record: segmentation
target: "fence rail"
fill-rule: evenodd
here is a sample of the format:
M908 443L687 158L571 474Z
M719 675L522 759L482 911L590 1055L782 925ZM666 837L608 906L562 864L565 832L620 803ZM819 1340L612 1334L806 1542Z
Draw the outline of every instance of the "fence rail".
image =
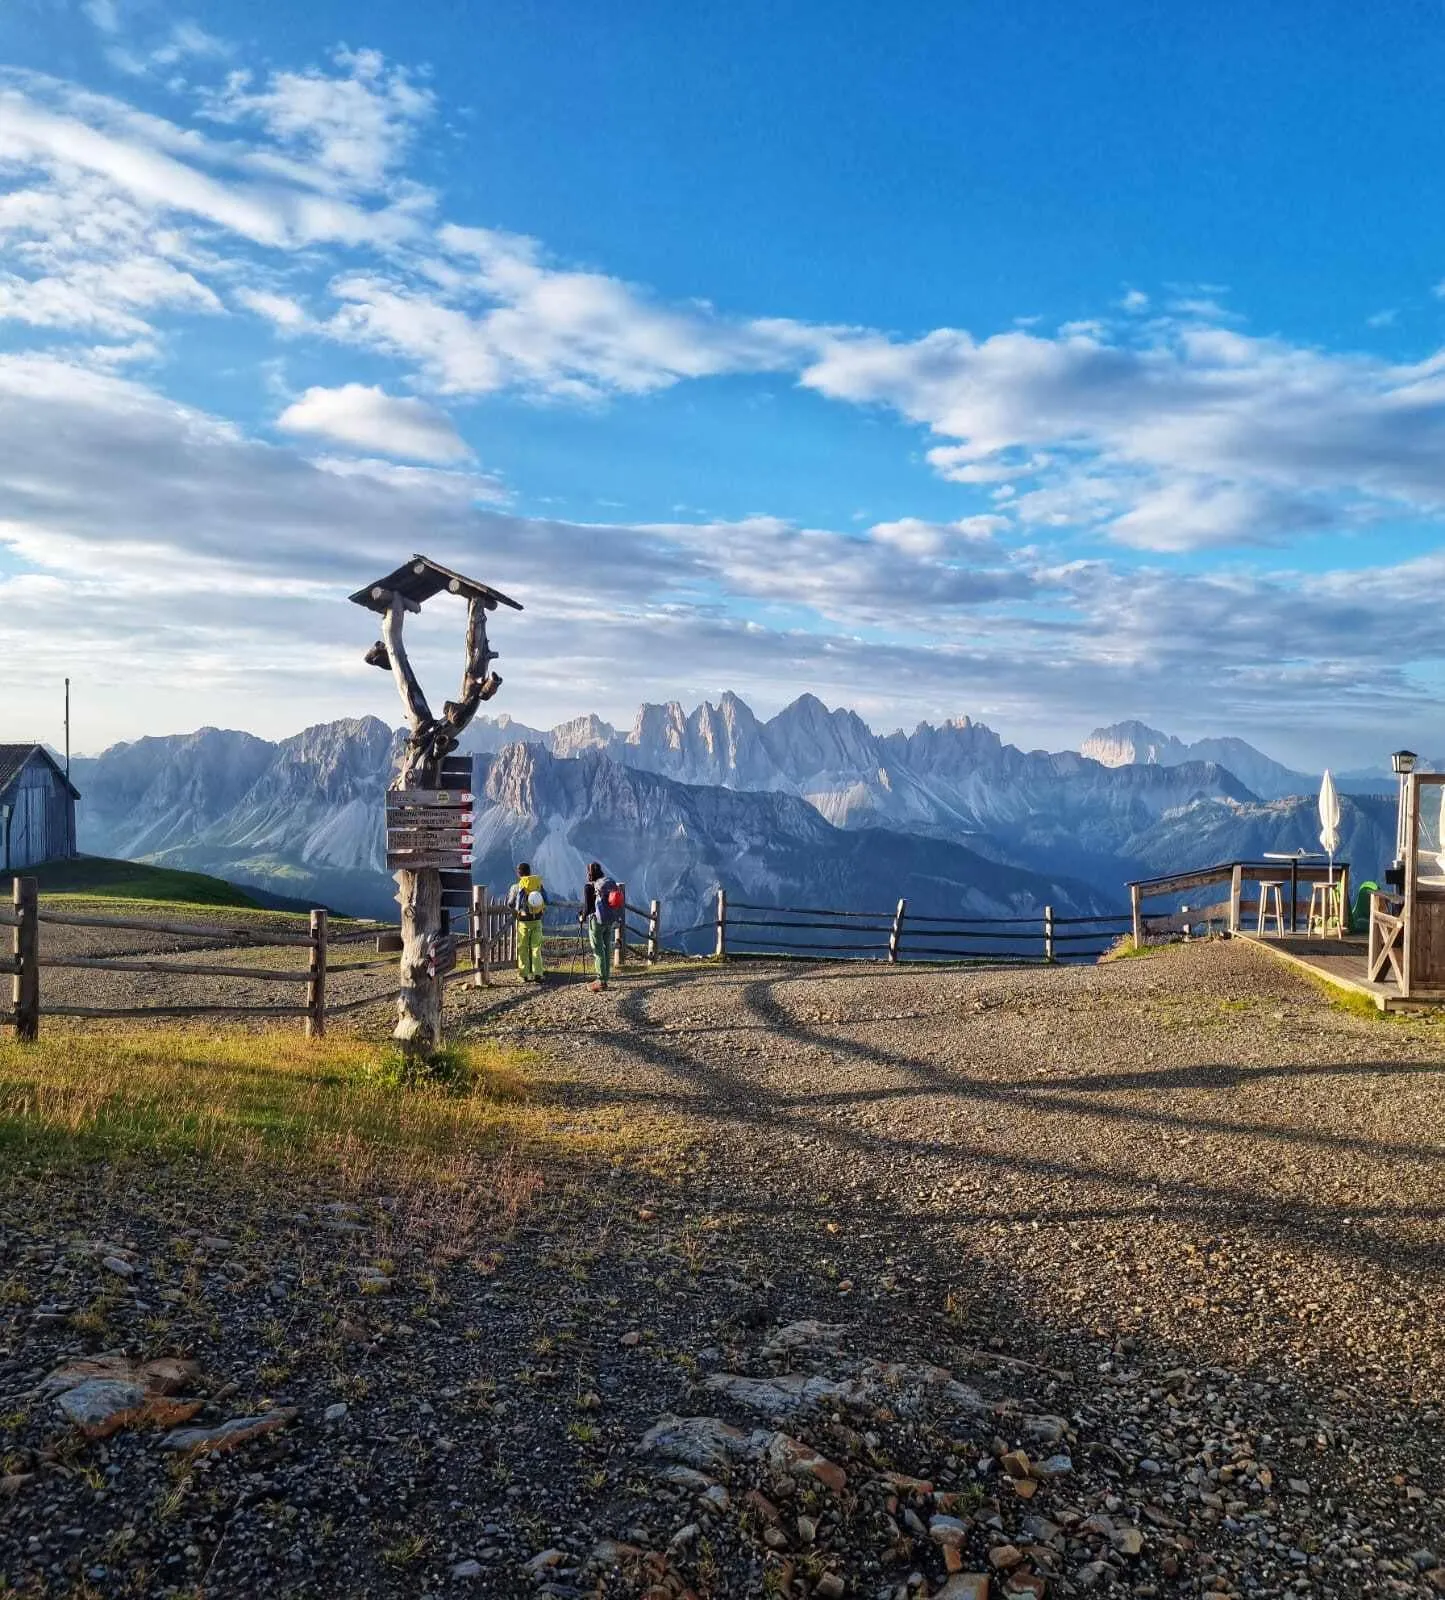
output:
M1242 931L1251 916L1261 928L1260 903L1268 893L1261 887L1259 899L1245 900L1245 883L1274 886L1275 909L1282 912L1289 933L1297 932L1302 905L1308 918L1308 904L1300 900L1299 891L1322 883L1337 887L1342 912L1337 923L1341 939L1349 933L1350 862L1307 861L1294 856L1233 860L1185 872L1132 881L1129 885L1134 948L1141 947L1148 933L1165 925L1173 931L1185 931L1200 923L1217 922L1232 935ZM1228 898L1203 907L1182 907L1170 914L1146 916L1142 903L1147 899L1169 897L1217 884L1230 886Z
M1279 879L1292 863L1235 862L1130 884L1130 911L1060 917L1047 905L1040 912L1010 917L956 916L912 911L902 897L891 912L731 901L718 889L712 916L663 935L661 902L651 899L645 912L626 898L613 930L615 963L709 953L687 947L699 934L709 934L715 958L786 955L805 960L842 956L897 964L915 961L966 964L1070 961L1095 957L1129 931L1138 945L1149 934L1187 933L1222 921L1235 932L1259 907L1241 893L1244 881ZM107 1017L243 1015L303 1017L308 1037L323 1036L328 1016L341 1016L394 998L394 986L339 1000L327 993L335 978L391 965L402 943L395 923L330 930L325 910L314 910L305 930L121 916L92 916L41 906L33 879L15 878L11 906L0 906L0 926L12 929L11 952L0 956L0 973L12 977L12 1020L20 1039L36 1038L41 1020L41 968L195 976L305 986L304 1004L227 1003L115 1006L47 1003L44 1011L56 1016ZM137 952L105 956L42 953L42 928L48 926L131 931L205 940L215 949L305 949L304 969L162 959ZM471 960L442 972L443 982L483 985L517 958L517 917L508 905L478 884L472 891L463 943ZM1231 898L1206 906L1145 914L1143 900L1222 882L1231 883ZM582 902L553 899L543 916L544 935L583 956L580 932L573 919ZM374 941L379 954L374 960L332 960L331 951ZM1290 894L1323 878L1324 868L1294 863ZM1334 868L1348 882L1348 864Z
M372 923L332 931L324 908L312 910L304 927L289 929L249 925L224 920L202 923L159 916L85 914L47 906L39 897L36 880L17 876L12 883L11 905L0 907L0 927L11 929L10 950L0 954L0 974L11 977L9 1016L0 1010L0 1025L9 1020L21 1040L38 1038L42 1016L102 1019L201 1017L209 1015L302 1018L307 1037L323 1037L328 1018L395 998L395 985L361 997L336 1001L328 993L333 979L395 965L395 956L349 961L346 956L364 942L383 949L386 938L400 940L396 924ZM92 1003L42 995L42 974L46 969L90 973L128 973L284 985L305 991L293 1002L264 1003L219 993L200 1002ZM131 949L111 955L75 953L47 947L46 928L136 932L204 942L176 952L180 959ZM206 947L226 952L250 950L272 954L283 949L305 951L305 964L292 967L194 959ZM456 975L471 976L470 965Z

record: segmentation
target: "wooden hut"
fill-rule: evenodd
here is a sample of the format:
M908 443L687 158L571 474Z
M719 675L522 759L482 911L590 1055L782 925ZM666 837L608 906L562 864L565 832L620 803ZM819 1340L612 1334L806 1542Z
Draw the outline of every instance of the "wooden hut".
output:
M1372 894L1367 977L1372 983L1393 983L1402 997L1411 1000L1445 1001L1445 774L1411 773L1405 777L1402 793L1399 837L1402 849L1398 891Z
M57 763L40 744L0 744L0 871L15 871L51 860L69 858L77 855L75 803L80 796Z

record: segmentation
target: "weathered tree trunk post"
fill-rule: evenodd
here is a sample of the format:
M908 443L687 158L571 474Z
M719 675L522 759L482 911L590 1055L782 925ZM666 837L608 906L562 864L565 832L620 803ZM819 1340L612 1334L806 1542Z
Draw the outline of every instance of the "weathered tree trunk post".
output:
M13 951L17 967L13 980L13 1007L17 1040L30 1042L38 1038L40 1017L38 885L34 877L16 877L13 882L13 904L17 919L13 937Z
M1142 892L1139 884L1130 884L1133 949L1137 950L1143 948L1144 932L1142 910Z
M900 898L897 904L888 942L888 962L895 965L899 959L899 950L903 925L907 904L906 898Z
M649 964L656 962L659 958L660 900L652 899L649 906L646 959Z
M1055 959L1054 932L1054 922L1053 909L1051 905L1045 905L1044 910L1044 954L1046 962L1053 963Z
M725 889L719 888L717 892L716 919L715 959L722 960L726 955L726 922L727 900Z
M1229 908L1229 933L1236 936L1240 931L1243 870L1242 864L1237 862L1232 866Z
M310 932L311 944L308 957L307 1010L305 1032L306 1038L323 1038L326 1030L326 989L328 953L327 944L327 913L324 908L312 909L310 916Z
M439 786L442 759L456 746L459 734L470 722L486 692L489 652L485 631L485 602L476 596L470 598L466 657L460 702L447 702L441 720L433 717L402 643L402 623L406 609L420 609L394 593L383 623L383 641L411 728L401 763L398 788L432 790ZM420 866L397 871L403 944L400 966L399 1017L394 1036L408 1054L426 1056L441 1045L444 978L435 971L434 956L442 934L441 880L438 867Z
M1348 864L1342 864L1338 880L1338 907L1339 917L1337 933L1339 938L1345 938L1350 930L1349 869Z

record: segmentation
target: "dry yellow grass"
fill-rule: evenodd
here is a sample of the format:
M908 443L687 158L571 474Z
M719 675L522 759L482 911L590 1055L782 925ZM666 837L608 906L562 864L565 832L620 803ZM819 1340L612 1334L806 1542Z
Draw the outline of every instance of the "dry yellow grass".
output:
M457 1073L453 1085L398 1088L389 1078L386 1048L352 1036L309 1042L290 1031L148 1029L50 1031L36 1044L0 1043L0 1174L39 1161L51 1167L69 1160L200 1157L219 1166L254 1163L357 1177L365 1169L445 1177L481 1157L534 1153L558 1144L574 1155L603 1154L624 1135L620 1120L565 1120L525 1054L486 1042L463 1043L450 1053Z

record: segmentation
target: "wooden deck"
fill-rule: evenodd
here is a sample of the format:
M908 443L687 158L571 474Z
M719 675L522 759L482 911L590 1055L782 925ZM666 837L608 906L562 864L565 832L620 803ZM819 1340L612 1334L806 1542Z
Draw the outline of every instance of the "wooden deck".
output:
M1301 934L1264 936L1242 932L1234 936L1267 951L1272 956L1345 990L1367 996L1384 1012L1420 1006L1445 1004L1445 992L1403 997L1394 984L1367 981L1367 940L1364 933L1343 938Z

